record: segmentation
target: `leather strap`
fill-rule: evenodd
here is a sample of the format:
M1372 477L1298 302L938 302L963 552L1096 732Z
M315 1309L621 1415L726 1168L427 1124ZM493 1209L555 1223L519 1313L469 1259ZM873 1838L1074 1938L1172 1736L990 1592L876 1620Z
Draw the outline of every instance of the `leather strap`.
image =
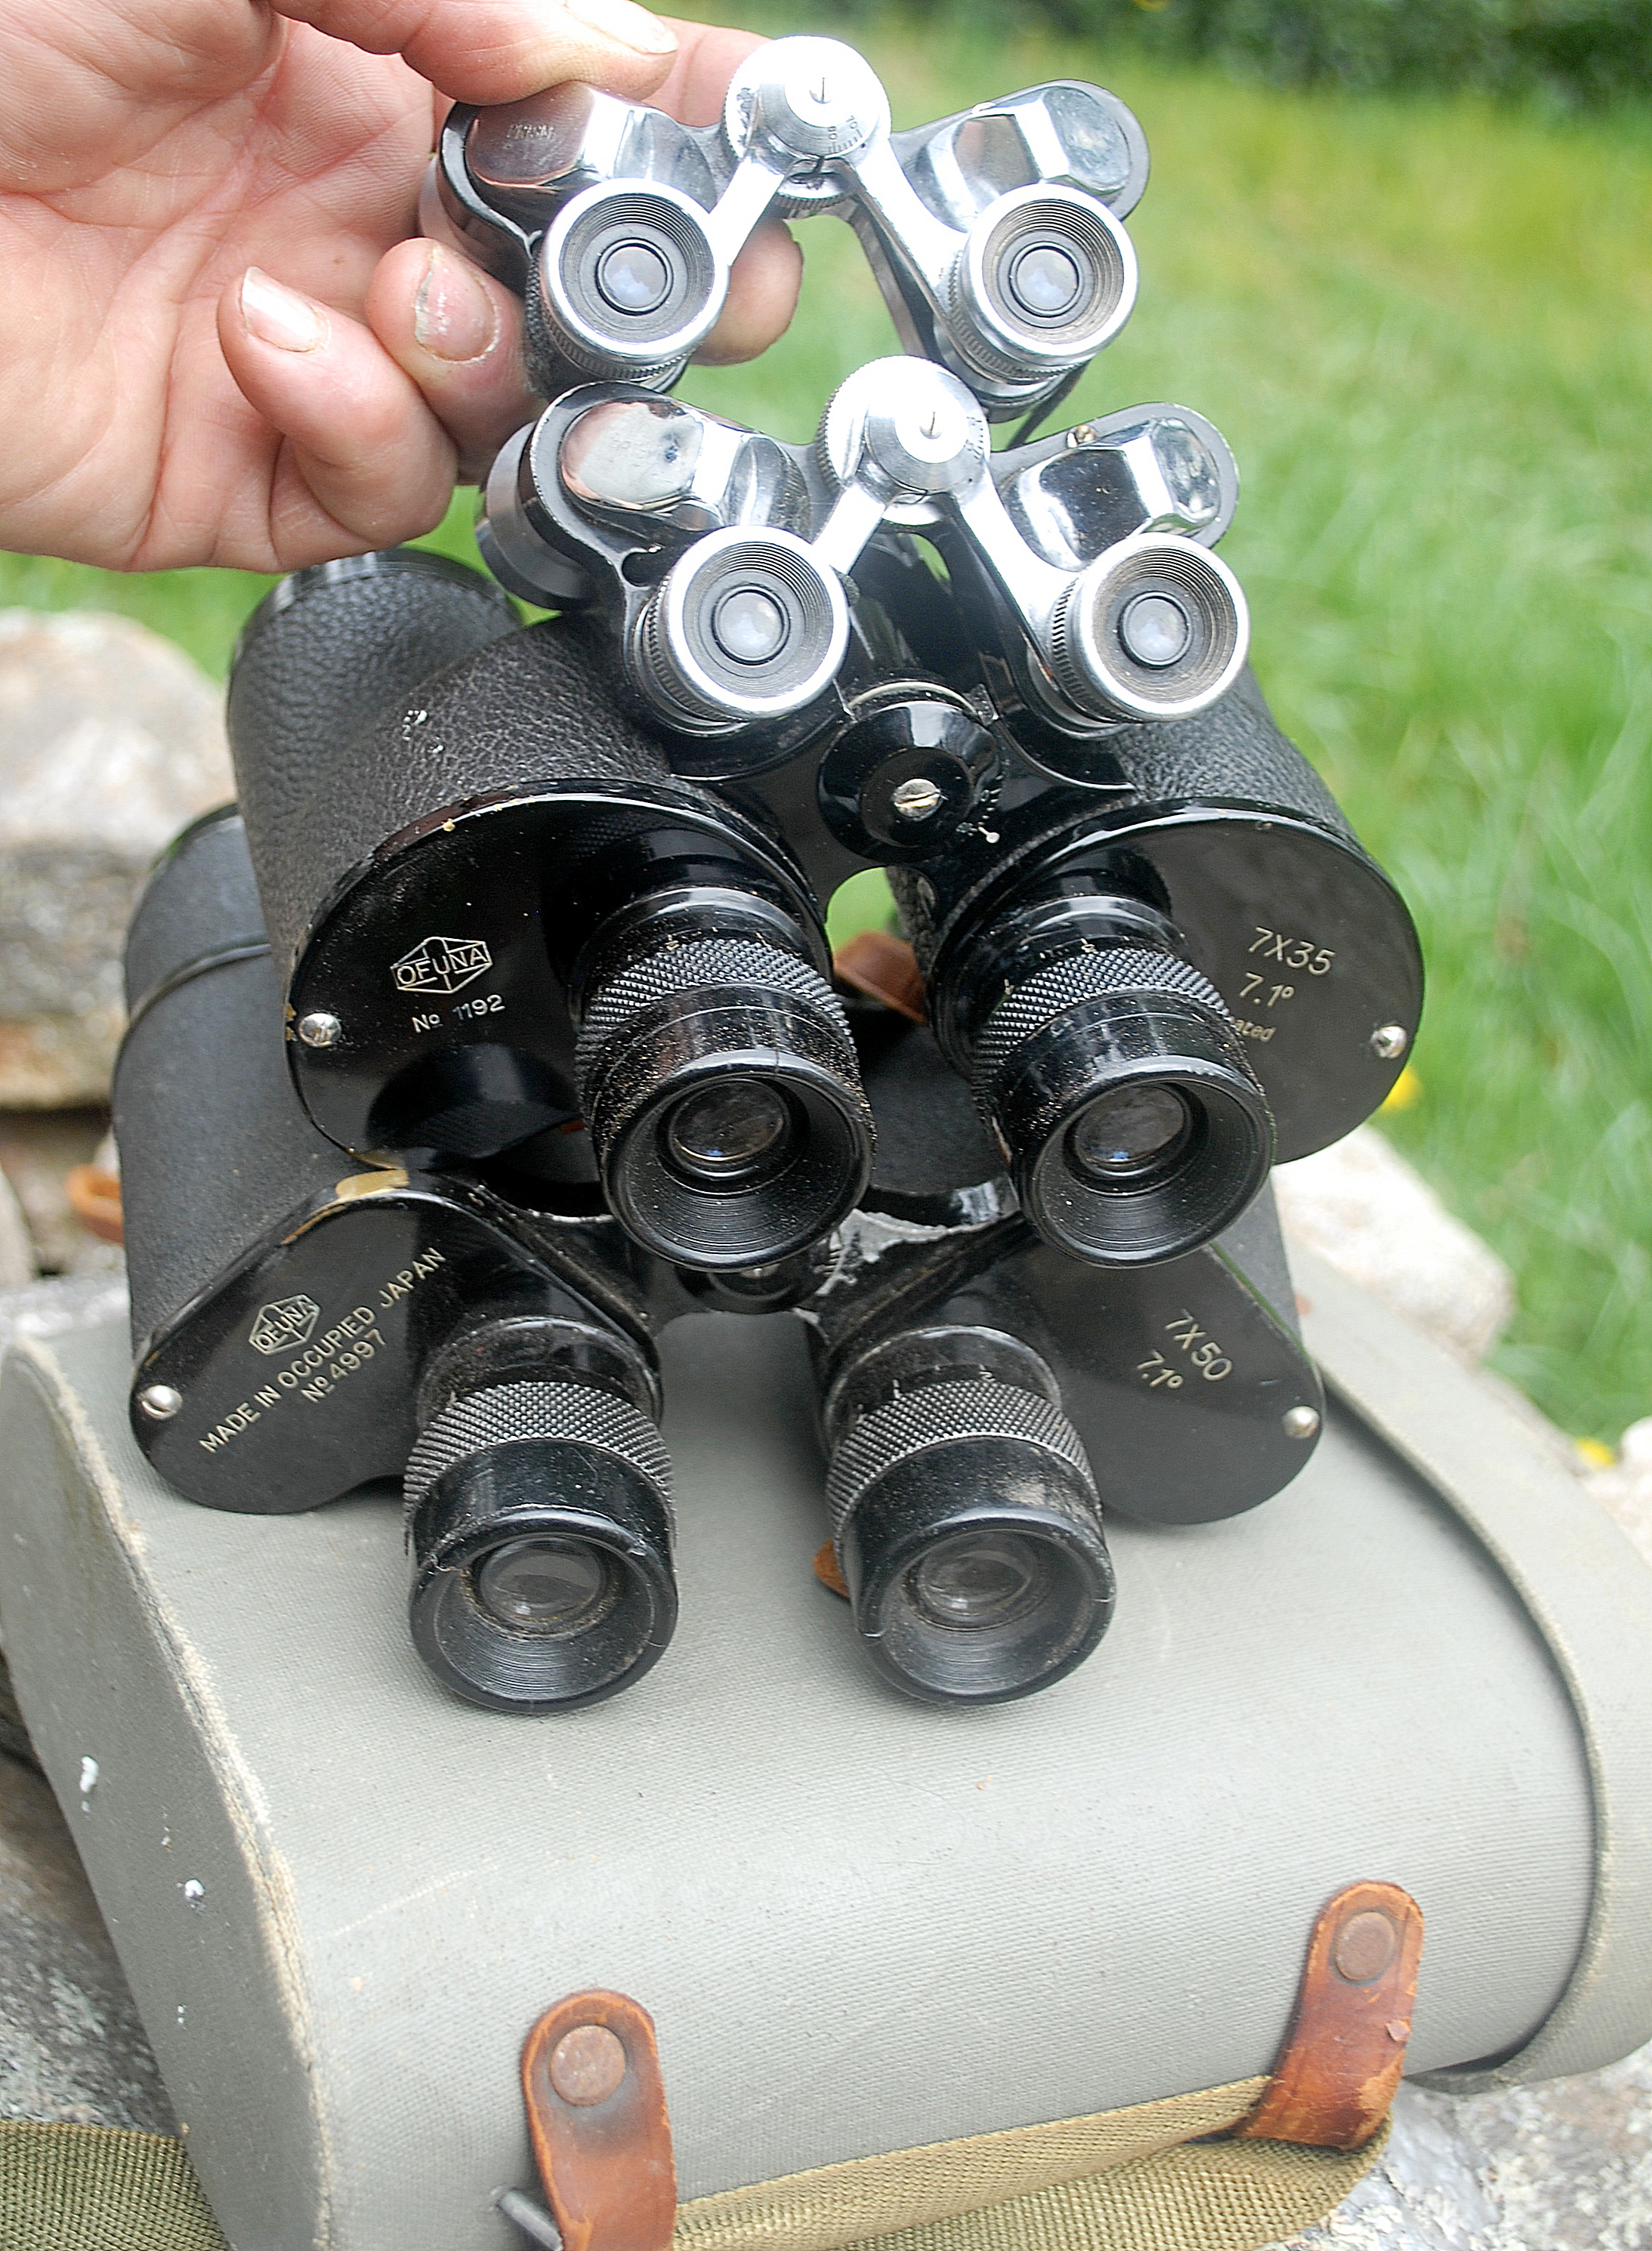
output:
M676 2217L676 2188L671 2137L653 2025L639 2004L618 1992L594 1991L570 1995L546 2012L531 2030L522 2052L522 2081L533 2149L544 2194L566 2251L667 2251Z
M1314 1927L1293 2019L1268 2087L1252 2112L1234 2130L1235 2136L1344 2150L1358 2150L1371 2139L1386 2119L1402 2073L1410 2031L1423 1934L1422 1913L1409 1894L1393 1884L1366 1881L1348 1885L1326 1904Z

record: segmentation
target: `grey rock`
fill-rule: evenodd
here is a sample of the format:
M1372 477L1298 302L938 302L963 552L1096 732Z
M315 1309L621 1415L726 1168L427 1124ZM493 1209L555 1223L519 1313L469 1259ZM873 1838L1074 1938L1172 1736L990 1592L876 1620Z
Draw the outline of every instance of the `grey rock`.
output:
M1284 1229L1465 1361L1478 1361L1491 1348L1512 1313L1516 1295L1510 1271L1489 1247L1447 1211L1436 1195L1375 1128L1365 1125L1324 1151L1274 1169L1273 1180Z
M1600 2073L1461 2101L1402 2087L1396 2101L1392 2139L1377 2165L1333 2216L1271 2251L1646 2251L1652 2243L1652 2047Z
M63 1107L103 1099L121 1022L119 960L126 922L149 864L182 825L233 793L218 689L178 648L128 619L93 613L51 613L0 610L0 1107Z

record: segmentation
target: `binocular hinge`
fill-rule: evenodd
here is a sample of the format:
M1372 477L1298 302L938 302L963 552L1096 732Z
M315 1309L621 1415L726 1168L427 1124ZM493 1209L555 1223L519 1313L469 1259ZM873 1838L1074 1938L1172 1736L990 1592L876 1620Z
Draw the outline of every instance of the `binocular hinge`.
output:
M533 2242L560 2251L667 2251L676 2219L676 2185L671 2136L653 2025L645 2009L625 1995L600 1990L571 1994L545 2012L530 2031L522 2050L522 2074L531 2142L549 2213L516 2190L499 2192L495 2205Z
M1291 2024L1268 2086L1254 2110L1234 2130L1235 2137L1288 2142L1324 2148L1356 2150L1368 2143L1386 2121L1402 2073L1410 2032L1423 1935L1422 1912L1409 1894L1392 1883L1365 1881L1346 1886L1323 1908L1314 1927Z

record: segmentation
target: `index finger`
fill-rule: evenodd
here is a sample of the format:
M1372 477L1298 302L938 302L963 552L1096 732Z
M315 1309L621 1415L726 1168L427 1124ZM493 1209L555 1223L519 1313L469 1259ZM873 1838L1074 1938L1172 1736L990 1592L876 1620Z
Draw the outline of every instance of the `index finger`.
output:
M680 52L677 31L632 0L270 0L274 12L374 54L397 54L441 92L460 100L491 103L513 101L556 83L575 80L635 99L649 94L664 81Z

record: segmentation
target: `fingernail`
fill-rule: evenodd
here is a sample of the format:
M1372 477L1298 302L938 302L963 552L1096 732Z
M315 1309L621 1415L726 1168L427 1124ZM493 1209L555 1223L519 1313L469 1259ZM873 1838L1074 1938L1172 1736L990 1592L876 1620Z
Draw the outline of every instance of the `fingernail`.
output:
M239 294L240 312L247 330L260 341L287 351L303 353L316 350L327 343L330 331L325 315L311 300L280 283L256 267L249 267L243 276Z
M462 258L432 244L425 277L414 300L414 332L419 344L436 356L453 363L468 362L486 355L499 336L498 311L472 266Z
M638 52L653 57L674 52L679 44L676 35L655 16L630 0L563 0L567 13L597 32Z

